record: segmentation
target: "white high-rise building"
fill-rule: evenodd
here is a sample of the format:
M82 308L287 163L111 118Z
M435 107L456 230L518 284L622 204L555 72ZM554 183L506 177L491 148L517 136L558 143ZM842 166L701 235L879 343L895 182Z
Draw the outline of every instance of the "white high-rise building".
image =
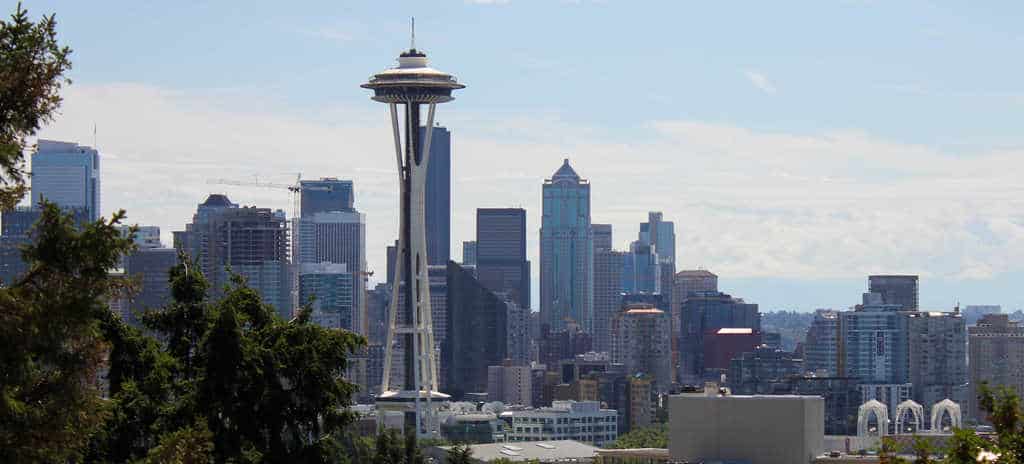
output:
M88 210L88 220L96 220L100 214L100 153L94 148L73 143L40 139L37 143L38 150L31 157L31 195L33 207L43 199L52 202L63 208L83 208Z

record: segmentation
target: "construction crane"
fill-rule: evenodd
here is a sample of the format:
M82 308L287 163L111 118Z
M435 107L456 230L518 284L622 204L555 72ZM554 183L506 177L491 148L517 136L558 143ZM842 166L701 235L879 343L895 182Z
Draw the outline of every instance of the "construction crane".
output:
M292 218L298 218L300 214L301 191L328 191L333 190L329 187L325 186L303 186L302 183L301 173L298 173L294 184L289 184L266 182L262 182L257 179L250 181L227 179L208 179L207 184L265 188L289 190L292 200Z

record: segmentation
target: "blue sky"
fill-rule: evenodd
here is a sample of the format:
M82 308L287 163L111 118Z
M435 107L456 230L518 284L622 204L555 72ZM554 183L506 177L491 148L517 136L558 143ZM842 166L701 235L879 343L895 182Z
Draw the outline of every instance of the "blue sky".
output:
M1024 223L1018 173L1024 166L1024 60L1023 4L1016 2L657 2L508 0L488 2L105 2L24 2L33 15L57 12L61 37L74 48L75 65L62 116L39 135L91 143L93 122L105 155L104 209L127 208L133 221L161 226L166 234L184 224L207 191L225 191L237 202L287 208L290 200L280 192L206 185L207 178L260 178L275 181L329 175L354 179L358 206L367 212L370 268L383 270L383 248L394 236L395 188L384 109L373 104L358 84L385 66L408 44L408 16L417 16L417 39L436 67L455 74L469 86L439 112L439 120L453 129L456 149L453 248L472 237L474 207L521 206L530 211L531 251L535 266L540 184L567 156L594 188L594 221L614 223L616 244L624 248L649 210L662 210L679 228L678 259L683 267L705 267L721 275L724 289L770 308L844 307L857 303L869 272L922 273L922 301L931 308L947 308L955 298L971 303L1024 307L1018 288L1024 260Z

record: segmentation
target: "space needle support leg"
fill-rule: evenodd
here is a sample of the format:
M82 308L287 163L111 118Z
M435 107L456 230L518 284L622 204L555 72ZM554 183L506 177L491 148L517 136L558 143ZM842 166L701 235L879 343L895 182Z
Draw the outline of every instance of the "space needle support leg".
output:
M420 337L423 342L421 353L423 361L421 370L427 378L425 384L427 392L426 401L426 426L428 434L432 432L437 424L433 424L435 417L431 404L433 391L439 390L437 378L437 363L435 359L432 316L432 308L428 299L423 305L425 310L422 314ZM425 132L425 139L423 144L421 157L423 166L429 169L430 153L433 129L436 104L430 103L428 109L428 115ZM426 282L429 296L429 271L425 270L424 275L420 277Z
M404 260L396 259L396 267L394 276L389 315L389 326L384 347L385 358L381 388L381 394L391 390L390 377L393 360L394 339L398 309L400 287L397 283L401 281L402 275L407 272L404 268ZM389 107L396 154L397 169L401 193L405 188L405 178L396 104L390 103ZM404 215L400 215L400 230L404 230ZM404 244L399 243L395 254L400 252ZM400 234L400 242L404 241L404 234ZM400 208L404 195L400 195Z

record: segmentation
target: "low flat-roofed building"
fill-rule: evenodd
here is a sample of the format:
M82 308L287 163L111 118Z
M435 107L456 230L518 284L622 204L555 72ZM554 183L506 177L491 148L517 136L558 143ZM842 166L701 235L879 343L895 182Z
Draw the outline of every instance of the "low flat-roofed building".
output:
M805 464L823 453L824 427L824 402L821 397L788 395L770 396L736 396L720 394L715 387L706 392L676 395L669 397L670 421L669 450L672 461L694 462L725 461L748 462L754 464Z
M569 463L593 463L599 448L580 442L571 440L515 443L498 443L470 445L469 447L472 452L471 461L477 463L485 463L500 459L504 459L512 462ZM427 448L427 454L443 464L448 462L447 458L451 446Z

